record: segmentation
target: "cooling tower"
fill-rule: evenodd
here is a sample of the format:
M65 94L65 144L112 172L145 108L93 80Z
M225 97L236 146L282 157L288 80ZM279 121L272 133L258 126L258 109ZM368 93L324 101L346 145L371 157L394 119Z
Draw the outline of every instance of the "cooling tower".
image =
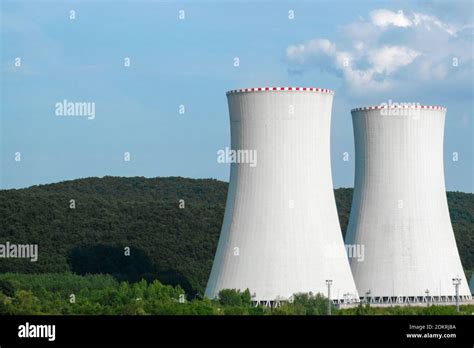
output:
M332 279L331 298L335 301L350 301L358 298L346 254L336 209L331 175L330 152L330 127L333 92L327 89L279 87L242 89L227 92L231 130L231 149L238 151L254 151L255 163L232 163L225 215L215 258L206 291L206 297L215 298L221 289L249 289L255 302L287 300L295 293L308 292L327 294L326 280Z
M371 301L387 303L396 302L400 303L429 301L446 302L452 301L455 294L453 278L461 278L459 292L461 300L468 301L471 297L459 256L449 214L444 180L443 157L443 138L446 109L442 107L411 105L398 106L363 107L352 110L355 144L355 181L353 199L346 241L347 246L364 245L365 256L362 262L351 258L351 268L360 296L367 296Z

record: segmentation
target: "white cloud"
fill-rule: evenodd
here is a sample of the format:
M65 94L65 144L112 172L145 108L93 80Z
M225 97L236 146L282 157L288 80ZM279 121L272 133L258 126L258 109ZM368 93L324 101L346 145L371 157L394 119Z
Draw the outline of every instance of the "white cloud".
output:
M302 63L306 62L310 58L322 54L329 56L333 56L336 51L336 46L326 39L316 39L310 41L303 45L303 44L292 46L287 47L287 57L292 60Z
M437 27L443 30L449 34L455 36L459 30L456 26L450 25L443 22L437 18L437 17L419 13L413 13L413 22L415 26L424 26L427 30L431 30L432 26Z
M435 16L421 13L405 13L401 11L395 12L383 9L371 11L369 20L360 19L343 27L342 35L336 43L320 37L301 44L289 46L287 50L287 59L291 65L296 66L299 71L316 67L342 78L350 92L359 93L389 91L398 87L415 89L422 85L433 90L437 85L440 91L444 88L443 82L449 78L457 85L462 84L468 86L470 82L471 70L474 63L473 38L467 31L473 27L469 22L459 25L445 23ZM454 66L453 59L462 63Z
M393 81L389 80L378 80L374 78L376 72L372 69L368 69L364 70L356 69L349 67L344 70L344 76L351 90L355 94L363 94L369 92L375 91L382 92L389 90L393 87Z
M439 28L451 35L455 35L461 29L456 26L445 23L435 16L421 13L415 13L415 12L408 16L401 10L396 12L384 9L379 9L371 12L370 15L371 21L374 26L382 28L386 28L392 26L406 28L416 26L421 26L430 31L434 27Z
M387 74L391 74L395 72L400 68L408 65L413 62L414 59L420 55L420 52L414 50L407 47L399 46L384 46L383 48L371 50L368 54L368 61L372 64L373 68L377 73L381 74L385 73Z
M350 51L340 51L336 49L336 45L328 40L321 40L317 39L301 44L288 47L287 52L287 59L292 62L302 65L310 63L328 71L340 71L350 86L358 89L361 87L379 89L388 89L392 84L388 81L383 81L380 77L387 76L408 65L421 54L419 52L403 46L383 46L382 48L365 51L363 43L358 42L354 45L355 55ZM365 69L357 69L357 63L361 61L369 62L370 66Z
M365 47L364 43L362 41L358 41L354 43L354 48L358 51L362 51Z
M354 58L352 54L348 52L336 52L335 57L336 66L339 68L343 69L347 67L351 67L354 60Z
M389 10L383 9L379 9L371 12L370 15L372 23L376 26L381 27L386 27L392 25L398 27L409 27L413 24L411 20L404 14L402 10L397 12L393 12Z

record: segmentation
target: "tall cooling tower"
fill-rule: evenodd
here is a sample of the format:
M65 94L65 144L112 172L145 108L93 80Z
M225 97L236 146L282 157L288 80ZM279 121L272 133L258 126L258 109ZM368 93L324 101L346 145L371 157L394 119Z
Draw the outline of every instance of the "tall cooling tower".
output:
M333 92L325 89L277 87L241 89L227 92L231 129L231 149L238 151L255 151L256 163L232 163L224 220L214 262L205 295L211 298L216 297L221 289L249 289L255 302L289 299L294 293L307 292L327 294L326 280L332 280L331 299L350 301L358 297L346 254L336 209L331 175L330 152L330 127Z
M407 105L392 107L365 107L352 110L356 155L354 192L346 243L351 246L364 246L364 261L351 259L351 267L360 296L367 296L372 301L388 303L436 301L443 302L453 301L455 293L453 278L461 278L459 293L461 300L468 301L471 297L459 256L449 214L445 188L443 162L443 137L446 109L442 107Z

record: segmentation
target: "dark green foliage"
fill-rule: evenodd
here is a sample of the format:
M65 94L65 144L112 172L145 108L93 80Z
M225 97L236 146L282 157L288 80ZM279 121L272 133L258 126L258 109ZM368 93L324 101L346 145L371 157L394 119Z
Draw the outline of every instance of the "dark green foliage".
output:
M13 282L13 281L5 279L1 280L0 281L0 292L9 297L13 297L15 292L15 286Z
M448 204L452 223L457 244L461 259L464 269L469 271L469 275L474 269L474 194L458 192L447 192ZM468 274L468 282L470 278Z
M211 266L222 222L228 183L210 179L198 180L175 177L149 179L137 177L133 178L104 177L83 179L33 187L20 190L0 190L0 243L39 243L39 258L37 263L22 259L0 259L0 272L36 273L77 271L82 274L109 271L120 279L133 280L142 276L148 280L159 279L170 284L181 284L188 292L193 294L204 289ZM132 249L131 257L124 259L117 252L127 246ZM96 253L102 249L113 259L108 261ZM75 199L76 209L70 209L70 199ZM179 209L179 199L184 199L185 209ZM114 267L113 263L121 259L120 267ZM142 253L138 258L133 258L134 252ZM92 261L86 262L86 257L92 256ZM85 261L85 266L80 266L79 260Z
M181 286L193 299L197 292L203 293L210 271L223 218L228 183L215 180L188 179L177 177L148 179L141 177L105 177L82 179L32 187L19 190L0 190L0 243L39 243L39 258L37 263L22 259L0 259L0 272L37 273L60 273L73 271L80 274L95 273L113 274L118 280L136 281L142 278L151 281L158 279L162 283ZM447 195L454 230L463 265L467 272L474 269L474 195L450 191ZM351 207L352 189L342 188L334 190L342 230L345 235ZM131 247L130 257L123 257L124 247ZM75 200L76 208L71 210L69 206L71 198ZM185 209L179 209L179 199L184 199Z
M78 293L83 289L95 290L110 287L116 287L119 283L116 279L109 275L93 275L81 276L70 273L54 274L38 274L34 275L28 274L22 274L6 273L0 275L0 282L7 282L13 285L13 291L22 290L27 290L37 293L43 291L58 294L62 297L66 297L73 293Z
M233 306L237 307L246 306L246 307L251 306L251 297L249 289L246 289L243 293L239 290L233 289L222 289L218 295L220 304L224 306Z
M182 288L162 284L158 281L148 282L144 280L131 284L127 282L119 282L109 275L91 275L81 276L69 273L61 274L15 274L10 273L0 275L0 283L10 283L14 292L12 296L0 292L0 315L39 315L43 314L62 315L227 315L326 315L327 299L320 294L295 294L293 303L284 302L278 308L252 307L249 291L221 290L219 300L211 300L204 298L186 299ZM456 315L454 306L406 307L377 308L366 306L360 306L355 308L345 309L333 309L333 315ZM474 305L462 305L460 315L471 315L474 311ZM73 294L75 301L70 301Z
M159 279L160 282L166 285L179 286L190 296L198 297L200 294L197 290L193 288L186 277L182 275L179 271L173 270L169 270L165 271L156 272L156 276L151 274L144 275L143 279L150 281L150 279Z
M334 190L339 219L343 236L345 237L349 220L350 213L352 201L352 197L353 189L351 188L339 188Z
M107 245L98 244L90 247L85 246L72 249L69 259L72 272L83 275L88 274L110 274L120 281L136 282L142 279L152 280L156 278L156 271L149 256L142 250L135 248L130 248L130 255L126 257L124 248Z
M328 299L319 293L315 295L311 293L302 293L300 294L295 294L294 299L292 303L283 303L283 305L279 307L274 310L275 314L287 314L310 315L326 315L328 307Z

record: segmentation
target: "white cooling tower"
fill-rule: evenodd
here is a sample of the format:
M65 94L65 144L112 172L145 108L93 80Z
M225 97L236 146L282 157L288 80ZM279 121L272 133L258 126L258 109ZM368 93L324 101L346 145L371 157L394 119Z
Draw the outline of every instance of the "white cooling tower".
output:
M351 258L351 268L360 296L367 296L372 301L385 303L426 301L451 302L455 293L453 278L461 278L459 293L463 301L469 300L471 296L461 263L450 219L445 188L443 162L443 138L446 109L441 107L396 104L391 106L365 107L352 110L355 142L355 181L353 199L346 241L348 245L363 245L365 253L363 262Z
M211 298L216 297L221 289L249 289L255 302L289 299L294 293L307 292L327 294L326 280L332 279L331 299L350 301L358 296L347 259L335 204L331 174L330 153L330 127L333 92L325 89L307 88L276 87L234 90L227 93L231 126L231 146L232 150L255 151L256 163L232 163L224 220L214 262L205 295Z

